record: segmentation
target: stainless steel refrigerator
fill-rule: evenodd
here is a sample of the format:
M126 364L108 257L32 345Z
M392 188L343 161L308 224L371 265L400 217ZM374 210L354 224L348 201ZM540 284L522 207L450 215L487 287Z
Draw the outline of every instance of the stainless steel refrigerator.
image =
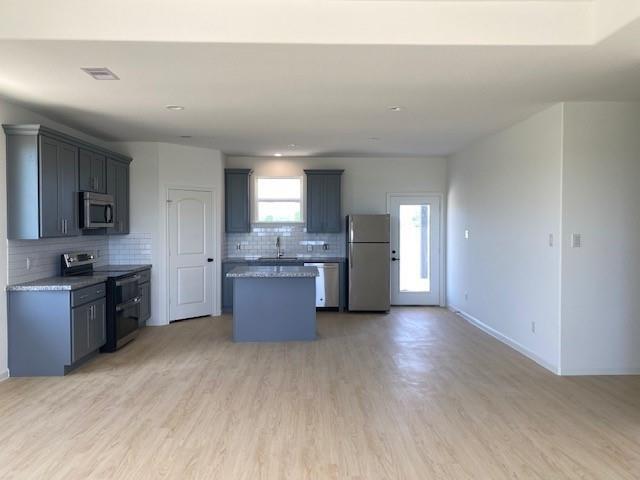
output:
M348 215L347 221L348 290L348 309L354 311L390 311L390 256L389 252L390 230L390 215Z

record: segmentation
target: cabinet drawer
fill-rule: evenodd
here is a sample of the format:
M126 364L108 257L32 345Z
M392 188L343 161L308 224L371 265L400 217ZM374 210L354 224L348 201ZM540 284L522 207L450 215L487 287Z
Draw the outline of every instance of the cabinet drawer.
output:
M72 307L73 307L87 303L102 297L105 297L106 293L105 283L102 283L74 291L72 291L71 296L71 303Z
M141 272L138 272L139 280L139 284L142 284L150 282L151 278L151 271L149 270L145 270Z

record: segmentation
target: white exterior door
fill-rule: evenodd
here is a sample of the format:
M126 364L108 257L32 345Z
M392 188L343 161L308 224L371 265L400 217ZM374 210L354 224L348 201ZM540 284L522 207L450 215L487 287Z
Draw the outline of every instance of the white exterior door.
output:
M170 189L168 194L169 230L168 235L169 239L170 297L170 321L209 315L213 313L214 284L213 241L213 196L211 191Z
M421 196L389 195L389 211L391 218L391 305L440 305L440 228L441 202L438 196Z

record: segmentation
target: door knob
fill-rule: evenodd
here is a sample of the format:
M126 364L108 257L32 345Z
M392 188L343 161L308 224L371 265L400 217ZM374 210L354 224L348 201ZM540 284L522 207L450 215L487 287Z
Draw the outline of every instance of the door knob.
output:
M212 258L208 258L207 261L208 262L210 263L214 261L214 259Z
M400 260L399 258L393 257L390 259L395 262L396 261Z

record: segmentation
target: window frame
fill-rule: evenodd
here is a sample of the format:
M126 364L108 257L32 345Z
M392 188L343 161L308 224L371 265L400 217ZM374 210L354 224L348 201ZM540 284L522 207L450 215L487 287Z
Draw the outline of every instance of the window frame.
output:
M252 223L258 225L276 225L280 224L289 225L302 225L306 224L306 213L305 194L306 190L305 177L301 175L288 175L284 176L274 175L255 175L253 179L251 191L252 191ZM283 202L299 202L300 205L301 221L260 221L258 218L258 206L259 202L270 202L274 203ZM258 199L258 181L265 180L300 180L300 196L299 200L294 200L290 198L266 199Z

